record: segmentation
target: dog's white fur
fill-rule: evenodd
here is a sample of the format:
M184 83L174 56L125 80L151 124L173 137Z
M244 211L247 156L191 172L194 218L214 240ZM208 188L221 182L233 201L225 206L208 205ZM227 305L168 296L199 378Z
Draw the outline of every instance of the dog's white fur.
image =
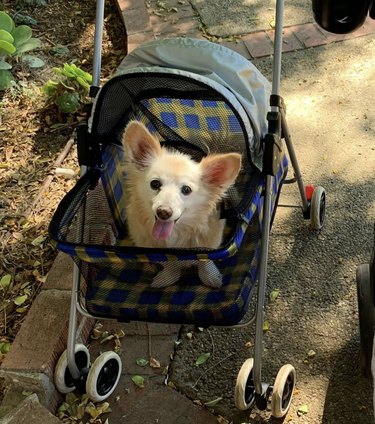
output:
M225 221L220 219L217 205L227 190L234 182L241 168L241 155L237 153L217 154L210 154L199 163L192 160L189 156L174 150L163 149L159 142L147 129L143 124L137 121L131 121L126 128L123 137L126 159L127 189L127 217L130 236L135 245L141 247L166 248L217 248L221 244ZM180 267L190 266L189 261L165 263L164 268L153 280L152 287L162 287L175 283L180 277ZM198 273L203 284L220 288L222 276L212 261L198 261Z

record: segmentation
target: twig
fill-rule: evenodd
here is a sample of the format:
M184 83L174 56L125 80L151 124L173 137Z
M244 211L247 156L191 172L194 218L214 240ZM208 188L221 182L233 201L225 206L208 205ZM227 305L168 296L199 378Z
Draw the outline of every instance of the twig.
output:
M212 357L214 357L215 351L215 347L214 340L212 334L208 328L207 331L211 339L212 347Z
M148 350L149 358L153 357L152 356L151 338L151 332L150 330L149 323L146 323L147 330L148 334Z
M25 215L27 218L33 214L33 211L36 206L51 183L54 177L53 170L44 180L40 189L37 195L33 201L30 207L26 210ZM65 159L74 143L74 139L70 138L67 142L64 148L55 161L53 165L54 168L59 167Z
M216 367L223 362L235 354L235 352L233 352L231 353L218 362L214 364L210 367L208 368L203 372L192 386L193 390L204 375L205 375L214 368Z

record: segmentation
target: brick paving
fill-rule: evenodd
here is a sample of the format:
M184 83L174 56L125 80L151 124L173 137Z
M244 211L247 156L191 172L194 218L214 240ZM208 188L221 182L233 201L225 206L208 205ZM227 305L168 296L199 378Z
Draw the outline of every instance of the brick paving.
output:
M127 30L128 40L128 52L130 52L141 43L155 39L167 37L187 37L203 39L211 37L200 30L201 25L197 14L188 2L183 3L176 0L168 0L168 9L164 12L155 12L156 8L155 0L148 2L148 8L145 1L127 0L117 0ZM360 29L350 34L331 34L324 30L314 23L305 23L284 28L283 53L317 47L375 33L375 21L368 18ZM242 35L231 41L225 40L217 40L223 44L250 59L254 59L273 55L273 30L264 30Z

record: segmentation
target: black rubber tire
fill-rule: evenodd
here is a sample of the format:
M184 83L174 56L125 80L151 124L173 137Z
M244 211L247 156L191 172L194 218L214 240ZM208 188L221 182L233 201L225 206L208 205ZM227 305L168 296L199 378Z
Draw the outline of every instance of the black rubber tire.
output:
M371 281L369 264L363 264L357 267L357 291L359 318L360 340L360 367L366 377L371 377L371 365L374 336L374 288Z

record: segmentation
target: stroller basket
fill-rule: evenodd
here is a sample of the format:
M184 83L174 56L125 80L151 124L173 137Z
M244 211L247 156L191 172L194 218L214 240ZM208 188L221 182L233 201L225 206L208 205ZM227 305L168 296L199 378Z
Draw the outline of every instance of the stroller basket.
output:
M50 233L56 244L58 249L70 255L79 265L83 281L81 285L86 309L92 316L114 318L120 321L139 320L152 320L156 322L191 323L202 325L231 325L239 322L246 312L252 289L257 279L258 270L263 198L264 180L260 177L246 220L227 219L224 247L215 250L203 249L192 250L184 249L168 249L161 251L130 246L126 241L126 226L120 226L118 220L122 213L110 206L119 205L115 197L117 192L111 188L118 186L113 174L109 180L106 170L111 169L117 172L119 167L114 166L112 161L118 160L119 146L108 146L109 153L103 157L109 160L107 166L101 172L95 171L85 174L61 202L51 222ZM162 289L154 289L150 287L153 277L162 267L162 262L176 260L207 260L213 260L223 276L223 287L215 290L201 284L194 267L183 273L178 284ZM280 186L286 174L286 159L284 161L273 187L275 205Z
M252 290L257 280L259 262L265 179L257 164L258 125L249 118L249 111L244 109L232 90L203 75L183 70L157 67L125 66L125 72L114 77L103 86L96 99L88 139L100 154L99 159L64 198L55 213L50 225L50 234L58 249L70 255L78 264L82 277L81 288L86 310L93 316L111 318L121 321L140 320L159 322L190 323L201 325L230 325L238 323L246 312ZM235 184L229 191L221 207L221 216L226 222L222 245L216 249L155 249L132 246L128 238L126 219L126 194L124 190L126 179L123 168L124 156L121 140L125 126L132 118L141 121L163 144L188 154L197 161L209 153L240 152L243 159L243 168ZM165 261L189 261L177 284L160 289L149 287ZM193 261L213 261L223 276L221 289L214 289L204 286L200 281ZM287 172L287 160L284 155L274 181L271 210L275 211L279 193ZM130 55L128 64L138 58Z

